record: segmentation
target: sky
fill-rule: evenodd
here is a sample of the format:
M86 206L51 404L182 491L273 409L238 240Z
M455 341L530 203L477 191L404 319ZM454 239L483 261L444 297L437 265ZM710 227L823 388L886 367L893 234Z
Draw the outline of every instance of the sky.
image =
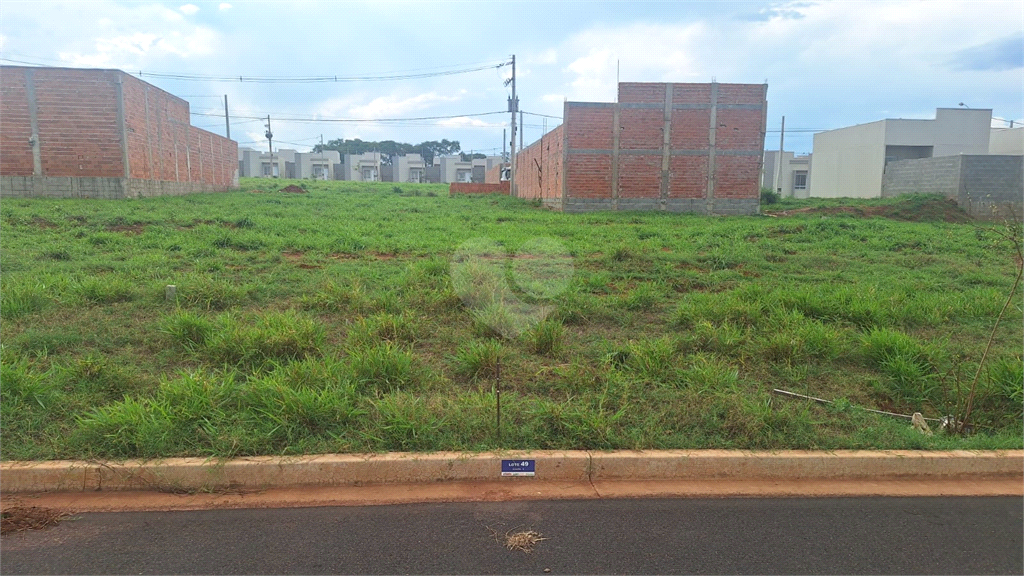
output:
M224 95L228 101L232 137L242 146L266 149L265 118L270 114L275 147L307 150L322 139L355 138L416 143L426 140L459 140L463 150L493 154L502 151L502 130L508 128L511 66L501 65L515 55L517 91L524 116L523 137L527 145L560 123L564 101L614 102L617 81L768 83L768 149L778 149L781 116L786 118L785 148L799 154L812 152L812 133L889 118L933 118L936 107L992 108L995 127L1024 122L1024 0L1008 1L656 2L493 2L337 1L119 2L107 0L65 2L6 0L0 4L0 56L2 63L121 69L191 102L193 125L224 135ZM340 77L342 81L312 83L237 81L246 78ZM398 75L405 79L343 81L347 79ZM165 74L206 78L187 80L146 75Z

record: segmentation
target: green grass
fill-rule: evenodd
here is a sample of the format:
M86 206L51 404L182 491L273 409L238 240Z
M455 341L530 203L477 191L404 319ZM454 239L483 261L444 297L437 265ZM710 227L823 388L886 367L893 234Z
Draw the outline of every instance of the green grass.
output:
M444 186L305 182L308 194L279 194L284 180L243 180L240 192L118 201L5 199L0 217L0 422L2 459L113 458L203 455L215 456L400 450L750 448L809 448L968 449L1021 447L1024 368L1020 352L1021 296L1016 297L995 336L975 403L975 435L922 437L902 421L874 415L857 406L939 418L961 403L1013 281L1013 249L997 240L993 225L965 223L935 198L860 201L783 199L770 207L790 215L722 218L660 213L559 214L504 196L448 197ZM773 387L838 401L828 407L773 396ZM500 358L503 434L494 431L494 387ZM163 296L168 283L177 286L174 302Z

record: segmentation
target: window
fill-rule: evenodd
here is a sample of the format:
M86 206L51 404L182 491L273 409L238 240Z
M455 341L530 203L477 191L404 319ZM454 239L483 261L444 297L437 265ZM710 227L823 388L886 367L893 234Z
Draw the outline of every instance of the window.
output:
M807 190L807 179L808 171L794 171L793 178L793 186L794 190Z
M456 174L456 182L467 183L471 182L472 178L472 174L471 170L458 170Z
M416 183L422 183L422 170L418 169L410 169L409 174L409 182Z
M323 165L313 165L312 170L314 178L319 179L327 179L327 167Z
M265 177L279 177L279 166L276 164L266 163L262 163L262 175Z
M364 168L362 171L362 177L363 181L376 181L376 170L372 168Z

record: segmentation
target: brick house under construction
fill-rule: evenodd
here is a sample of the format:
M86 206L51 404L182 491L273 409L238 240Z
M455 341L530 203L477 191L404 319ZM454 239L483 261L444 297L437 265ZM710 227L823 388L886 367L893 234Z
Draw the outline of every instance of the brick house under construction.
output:
M190 103L119 70L0 66L0 195L5 197L124 198L227 190L238 187L237 142L190 125Z
M570 212L598 210L658 210L720 214L758 214L767 106L767 84L745 84L619 83L617 103L565 102L563 124L517 154L514 194L520 198L539 199L552 208Z

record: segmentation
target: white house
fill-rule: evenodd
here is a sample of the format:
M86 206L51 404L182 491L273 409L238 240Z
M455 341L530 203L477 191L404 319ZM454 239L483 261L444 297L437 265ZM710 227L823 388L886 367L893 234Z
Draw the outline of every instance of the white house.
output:
M813 145L813 186L809 187L810 197L847 197L866 198L881 197L882 177L887 163L899 160L965 155L989 155L992 109L938 108L935 119L888 119L814 134Z

